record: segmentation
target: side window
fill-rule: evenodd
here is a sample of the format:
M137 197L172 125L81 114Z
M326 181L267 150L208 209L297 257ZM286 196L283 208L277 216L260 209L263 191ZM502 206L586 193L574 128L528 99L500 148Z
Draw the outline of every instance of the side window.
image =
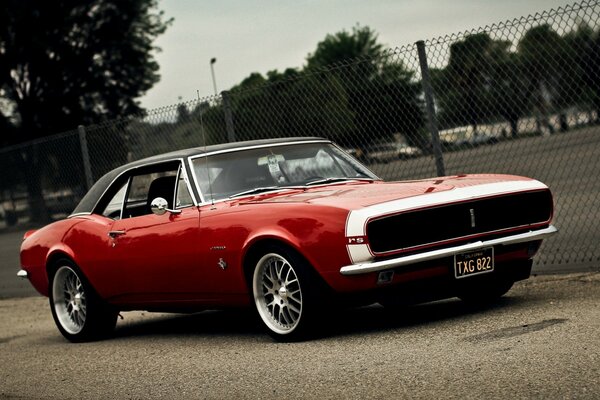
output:
M103 216L117 220L121 218L121 212L126 191L128 182L126 181L118 191L109 202L105 208L102 213Z
M192 198L189 192L184 171L180 168L178 176L177 186L176 201L176 208L182 208L194 205Z
M136 175L132 177L126 199L123 218L130 218L149 214L151 213L150 204L156 197L161 197L168 201L168 208L173 208L173 203L175 196L175 189L177 177L177 170L165 171Z

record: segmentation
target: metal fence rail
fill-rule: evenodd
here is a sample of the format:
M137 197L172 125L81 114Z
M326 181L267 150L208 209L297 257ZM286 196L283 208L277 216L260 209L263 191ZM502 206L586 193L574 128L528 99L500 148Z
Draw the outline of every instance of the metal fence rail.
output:
M4 173L0 181L0 225L7 226L66 216L96 178L118 165L162 152L229 141L294 136L321 136L335 140L386 180L416 179L435 175L471 173L504 173L531 176L548 184L554 192L556 207L556 224L562 232L545 243L537 262L552 264L570 263L595 264L600 260L600 203L600 65L600 2L584 1L568 6L477 29L387 50L375 57L354 59L339 64L273 73L266 77L253 75L231 91L215 96L157 109L142 115L78 129L39 141L0 149L0 168ZM38 168L28 168L34 159Z

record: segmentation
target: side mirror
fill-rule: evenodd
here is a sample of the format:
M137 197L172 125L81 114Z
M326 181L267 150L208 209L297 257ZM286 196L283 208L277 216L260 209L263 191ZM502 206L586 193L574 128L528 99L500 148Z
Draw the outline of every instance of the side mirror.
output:
M158 215L162 215L166 213L167 212L169 212L173 214L177 214L181 213L181 210L174 210L168 209L168 201L161 197L156 197L151 203L151 207L150 207L153 214Z

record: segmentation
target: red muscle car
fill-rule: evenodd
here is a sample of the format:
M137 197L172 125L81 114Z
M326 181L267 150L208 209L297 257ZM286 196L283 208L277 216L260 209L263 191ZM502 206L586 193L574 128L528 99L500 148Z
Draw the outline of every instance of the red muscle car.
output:
M382 303L385 307L458 296L466 301L492 301L507 292L514 282L530 276L532 261L543 239L557 231L551 224L553 203L550 191L543 183L529 178L504 175L462 175L403 182L384 182L329 140L318 138L289 138L224 144L178 151L130 163L112 171L99 179L68 218L26 233L21 249L21 277L26 277L41 294L49 297L50 308L59 331L70 341L79 342L99 338L113 331L119 310L182 311L254 306L267 331L277 340L300 340L315 332L315 321L334 305Z

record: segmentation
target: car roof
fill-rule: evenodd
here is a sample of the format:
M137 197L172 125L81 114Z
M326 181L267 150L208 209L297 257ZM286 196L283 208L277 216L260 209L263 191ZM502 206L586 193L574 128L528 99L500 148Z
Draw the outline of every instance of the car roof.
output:
M208 153L234 151L256 146L273 144L298 143L312 141L324 141L328 142L328 140L320 137L287 137L289 138L268 139L245 141L226 143L201 147L189 148L161 154L138 160L121 166L110 171L100 178L90 189L82 199L71 215L80 214L90 214L102 196L114 180L123 173L129 170L154 164L176 160L185 159L191 156L203 155Z

